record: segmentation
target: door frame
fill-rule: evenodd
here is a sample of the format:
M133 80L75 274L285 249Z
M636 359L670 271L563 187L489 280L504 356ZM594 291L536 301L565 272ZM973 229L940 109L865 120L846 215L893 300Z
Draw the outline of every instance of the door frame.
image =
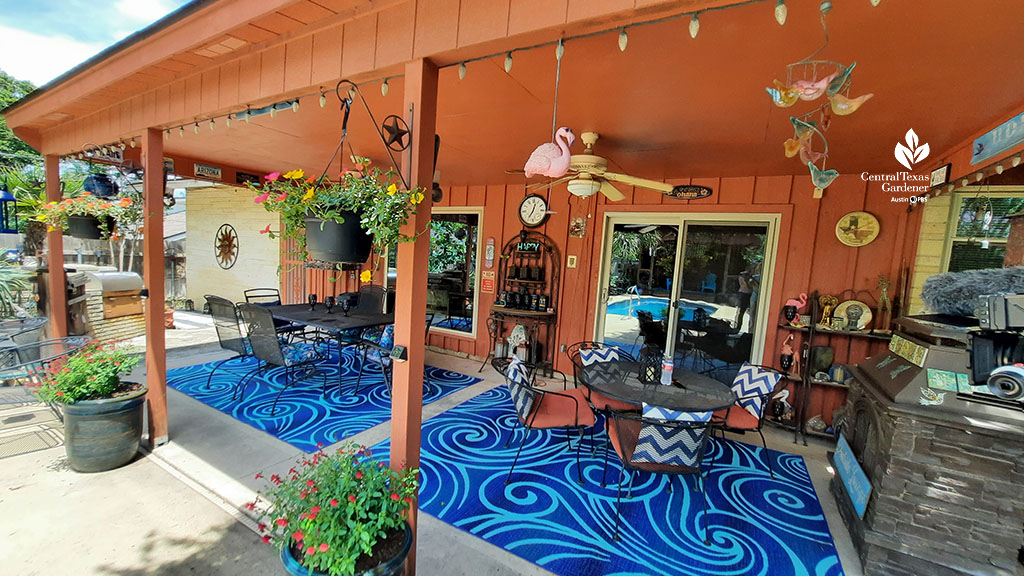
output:
M595 296L595 318L592 340L603 341L610 275L613 229L616 224L641 224L678 226L675 267L673 273L673 291L683 270L685 239L688 222L703 225L713 224L732 225L752 225L761 224L767 227L764 259L757 308L766 314L759 314L754 328L750 361L754 363L763 362L767 332L769 328L767 314L775 279L775 272L782 214L778 213L742 212L629 212L605 212L603 217L600 265L598 271L598 284ZM669 328L677 326L678 307L669 306ZM669 350L674 349L674 339L670 339Z

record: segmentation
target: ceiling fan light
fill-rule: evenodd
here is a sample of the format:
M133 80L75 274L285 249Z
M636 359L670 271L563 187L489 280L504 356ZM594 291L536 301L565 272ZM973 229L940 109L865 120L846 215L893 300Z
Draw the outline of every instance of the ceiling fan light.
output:
M594 195L601 189L601 184L597 181L589 179L574 179L567 182L567 190L572 194L579 197L584 198Z
M780 26L784 25L786 21L788 13L788 9L785 3L785 0L778 0L775 6L774 11L774 15L775 19Z

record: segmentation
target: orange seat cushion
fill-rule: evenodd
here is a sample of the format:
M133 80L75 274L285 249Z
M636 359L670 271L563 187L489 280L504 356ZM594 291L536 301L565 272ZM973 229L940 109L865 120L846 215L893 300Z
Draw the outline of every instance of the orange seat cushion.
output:
M577 388L557 393L546 393L535 403L529 419L527 421L531 428L560 428L577 426L590 427L595 424L595 416L588 403L581 389Z
M579 388L584 391L584 395L589 398L591 404L598 410L610 410L630 412L636 412L640 410L639 405L611 398L598 392L583 388Z
M713 413L713 423L720 425L724 425L725 428L740 430L757 430L760 421L745 409L737 405L727 410L718 410Z

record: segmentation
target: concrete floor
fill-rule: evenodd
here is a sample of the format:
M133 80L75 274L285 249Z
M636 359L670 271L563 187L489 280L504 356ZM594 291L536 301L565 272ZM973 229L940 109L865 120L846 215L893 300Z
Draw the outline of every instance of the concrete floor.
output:
M0 460L0 518L5 518L0 555L4 560L4 573L53 574L281 574L281 567L272 549L259 543L251 521L239 512L264 484L254 474L284 473L303 452L174 390L168 389L170 443L120 470L94 475L77 474L64 468L62 446ZM455 576L506 575L542 575L551 573L430 516L421 513L417 566L419 574ZM861 576L860 564L827 486L831 478L825 454L828 444L811 438L807 447L792 443L792 435L774 429L765 431L771 447L804 456L831 529L846 575ZM485 380L424 407L425 420L503 382L489 367L478 375ZM227 356L218 347L184 348L168 351L168 368L212 361ZM428 351L428 364L477 376L478 362ZM389 437L389 423L384 423L351 438L369 446Z

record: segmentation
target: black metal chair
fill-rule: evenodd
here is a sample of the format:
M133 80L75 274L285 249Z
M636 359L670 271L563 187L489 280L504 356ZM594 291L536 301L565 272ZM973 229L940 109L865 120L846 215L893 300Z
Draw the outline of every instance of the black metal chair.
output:
M280 291L276 288L255 288L242 291L247 303L263 306L278 306L282 305L282 300L280 295ZM305 332L306 326L301 324L295 323L286 320L274 318L275 331L279 334L290 338L300 336Z
M35 402L39 399L25 386L16 384L30 384L36 387L42 383L50 366L60 361L93 341L90 336L73 336L37 341L19 345L0 345L0 381L16 386L0 386L0 404ZM52 403L47 404L59 420L63 421L62 412Z
M651 314L642 311L638 311L638 315L641 334L645 346L654 346L665 351L667 338L665 328L660 321L654 320ZM643 317L639 316L643 312Z
M24 345L39 341L45 329L48 319L47 317L30 317L21 319L9 320L0 322L0 346L11 343L18 345Z
M494 348L497 343L498 333L500 322L495 317L491 316L486 319L486 325L489 336L489 348L488 352L480 366L478 373L482 372L484 368L494 357Z
M784 374L775 368L744 363L732 380L732 391L735 398L734 404L723 410L715 411L711 422L715 429L719 430L724 441L726 432L742 435L748 432L757 432L762 440L762 446L767 450L763 428L769 397L774 393L780 382L784 382ZM766 464L772 478L774 474L770 456L766 454Z
M611 410L634 411L639 408L635 405L611 398L597 392L591 391L579 377L584 367L595 363L612 362L636 362L635 358L619 346L593 341L581 341L573 344L566 348L565 353L573 365L573 379L577 387L583 384L584 393L591 407L599 413L606 413Z
M394 325L390 324L386 326L368 329L363 332L363 341L360 346L362 354L355 392L358 393L362 375L368 357L374 358L379 366L389 393L392 391L392 382L391 375L392 363L390 355L394 345Z
M705 525L704 544L709 544L709 527L707 509L707 497L702 474L702 466L709 434L710 422L697 419L686 421L664 419L651 416L661 410L655 407L645 407L644 414L611 412L606 424L610 442L622 464L617 487L615 540L619 540L623 476L628 469L630 476L630 499L632 495L633 474L637 471L684 476L692 474L703 497ZM704 413L700 415L691 413L690 417L699 418L711 414Z
M446 328L459 329L455 326L460 325L467 330L471 330L472 306L472 298L464 293L449 293L447 301L446 317L443 322L447 323Z
M254 357L270 366L285 368L285 383L275 398L271 410L271 416L275 413L277 404L282 394L297 381L316 373L316 363L325 359L318 353L315 344L282 344L274 327L273 317L269 310L257 304L239 304L237 307L243 322L246 327L248 340ZM239 398L244 398L244 393L247 383L246 379L241 379L236 387L236 393L240 391ZM326 374L323 373L323 395L326 396L327 383ZM298 368L307 368L303 375L297 375Z
M252 351L239 323L239 314L235 304L224 298L214 295L205 295L206 304L214 321L214 325L218 340L221 348L230 352L234 352L234 355L218 362L212 367L205 388L209 388L212 382L212 378L217 369L228 362L252 357ZM243 378L244 379L251 374L247 373Z
M566 443L571 451L571 431L579 429L580 437L576 450L579 483L583 484L582 472L579 452L586 429L594 426L596 421L595 416L581 390L573 389L562 392L553 392L534 386L534 370L514 357L508 360L505 376L519 422L524 427L523 438L505 482L508 485L530 430L567 429ZM504 446L508 447L515 428L509 430L509 437Z
M385 300L387 293L386 289L377 285L366 285L359 288L356 306L362 310L366 310L378 313L383 313Z

